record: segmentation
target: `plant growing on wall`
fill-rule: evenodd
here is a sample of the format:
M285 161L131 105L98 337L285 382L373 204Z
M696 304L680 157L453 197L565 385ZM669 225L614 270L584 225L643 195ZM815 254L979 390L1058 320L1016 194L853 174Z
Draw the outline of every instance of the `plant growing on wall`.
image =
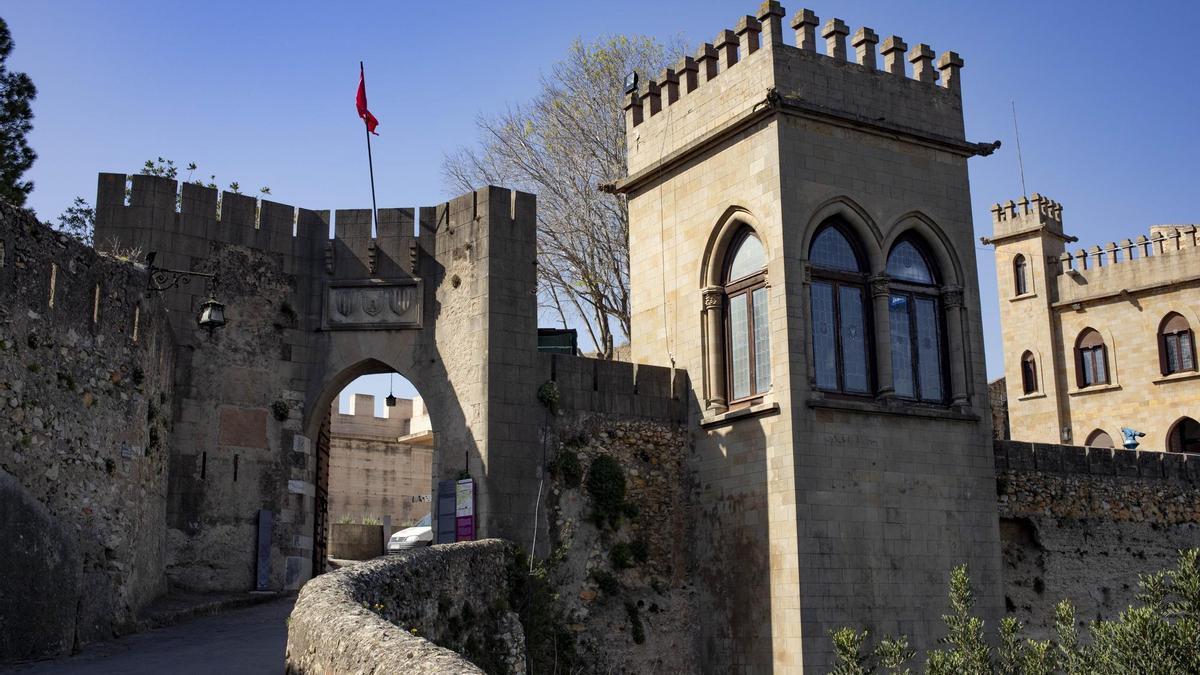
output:
M599 455L593 461L588 471L586 482L586 488L592 502L591 521L599 528L609 527L616 529L619 525L621 518L634 512L630 505L625 502L626 488L624 473L616 460L608 455Z
M552 381L546 381L538 390L537 395L539 402L549 410L553 414L557 415L559 411L560 392L556 382Z
M1140 577L1139 606L1130 606L1114 620L1091 621L1081 635L1073 606L1066 599L1057 605L1055 613L1056 639L1041 641L1021 638L1022 625L1015 618L1007 617L1000 624L999 647L994 651L985 638L983 620L971 615L973 597L965 565L955 569L951 576L951 614L943 616L948 632L939 642L943 647L930 651L924 671L925 675L991 674L1018 675L1114 673L1149 674L1200 673L1200 559L1200 548L1181 551L1176 568ZM910 673L905 665L914 656L904 637L883 639L873 651L864 651L869 634L845 627L830 633L836 657L835 675L866 675L877 672Z
M273 402L271 407L273 415L278 421L286 421L290 415L290 407L285 400L280 399Z

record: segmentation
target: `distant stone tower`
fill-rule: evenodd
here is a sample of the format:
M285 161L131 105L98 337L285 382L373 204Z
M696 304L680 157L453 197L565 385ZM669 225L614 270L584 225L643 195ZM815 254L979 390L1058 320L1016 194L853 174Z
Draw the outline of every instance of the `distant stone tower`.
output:
M1156 225L1135 238L1067 251L1066 245L1078 240L1065 233L1061 205L1036 193L1029 197L992 206L994 234L983 241L995 247L1011 437L1015 440L1109 448L1121 445L1123 427L1142 432L1139 450L1200 453L1200 391L1194 332L1200 320L1197 290L1200 286L1200 229L1194 224Z
M710 672L821 672L831 664L830 630L847 624L870 629L873 636L903 632L924 652L940 633L950 569L967 562L980 595L978 609L993 627L1001 614L999 536L968 179L967 160L996 146L965 141L957 54L948 51L936 60L930 46L887 37L877 63L877 34L867 27L852 32L839 18L823 23L808 9L791 17L796 46L784 42L785 11L770 1L627 97L628 175L612 187L629 198L632 292L632 361L685 367L691 375L694 438L695 575L703 621L695 645Z
M1073 442L1068 420L1065 425L1059 415L1059 398L1067 393L1066 373L1054 367L1055 355L1064 352L1063 337L1051 309L1057 298L1056 280L1060 257L1075 238L1064 234L1061 205L1035 192L1031 197L992 206L994 235L987 241L996 248L997 287L1000 294L1000 315L1005 358L1006 385L1013 437L1022 440L1035 438L1043 442ZM1019 408L1019 420L1012 424L1011 419L1013 407Z

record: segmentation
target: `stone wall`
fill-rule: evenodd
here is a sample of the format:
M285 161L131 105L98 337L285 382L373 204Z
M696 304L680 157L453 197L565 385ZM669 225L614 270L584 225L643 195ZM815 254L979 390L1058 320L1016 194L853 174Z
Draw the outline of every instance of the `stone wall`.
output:
M508 608L510 587L509 576L515 560L513 545L496 539L419 549L346 568L317 577L303 587L289 621L286 661L287 673L308 674L367 672L382 673L524 673L524 636L517 614Z
M558 611L575 641L579 672L697 672L697 654L692 641L696 621L695 598L707 589L695 579L693 540L689 533L687 456L690 442L685 428L666 420L631 420L567 413L558 419L551 435L550 480L547 491L552 553L549 562L549 577L559 596ZM615 528L611 523L598 526L593 517L596 501L588 486L593 467L601 456L615 460L624 474L626 511Z
M0 659L66 653L82 644L130 629L136 611L167 588L164 573L168 438L172 423L173 336L156 299L145 299L146 273L129 262L98 253L36 222L30 215L0 202L0 508L0 541L5 542L0 568Z
M411 526L431 512L432 498L432 465L434 450L434 439L432 433L416 433L413 426L420 425L428 429L428 417L414 418L414 400L397 398L395 407L384 407L387 417L375 417L374 395L355 394L350 414L340 414L336 401L331 408L328 521L334 524L344 519L377 518L381 520L388 516L396 529Z
M330 527L329 548L329 557L342 560L368 560L384 554L384 534L382 525L373 525L354 523L341 523L333 522Z
M1180 549L1200 546L1200 455L1078 447L997 440L995 454L1004 569L1004 592L1008 611L1031 627L1031 633L1042 637L1052 630L1054 604L1067 597L1075 604L1080 619L1113 618L1135 600L1138 575L1173 567Z

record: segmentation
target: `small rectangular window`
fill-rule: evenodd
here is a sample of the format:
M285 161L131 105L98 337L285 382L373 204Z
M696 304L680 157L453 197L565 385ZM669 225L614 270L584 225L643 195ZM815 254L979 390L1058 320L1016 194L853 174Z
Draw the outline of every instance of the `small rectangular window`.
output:
M913 398L916 394L913 370L911 339L911 330L907 297L902 295L890 295L889 311L894 390L898 396Z
M744 398L750 395L750 368L749 321L747 303L748 298L747 294L743 293L730 298L730 343L732 383L732 399Z
M863 292L861 288L850 286L839 286L839 302L840 334L843 353L843 373L845 390L850 392L865 393L869 392L868 363L865 320L863 304Z
M916 298L915 308L917 331L916 331L919 371L920 396L923 401L941 401L943 397L940 354L941 356L939 323L937 319L937 308L935 300L926 298Z
M758 288L752 292L751 303L753 307L754 322L753 329L754 336L755 376L755 390L757 394L767 391L770 387L770 359L767 288Z
M811 300L814 364L817 388L835 391L838 387L834 328L833 287L829 283L813 281L810 292Z

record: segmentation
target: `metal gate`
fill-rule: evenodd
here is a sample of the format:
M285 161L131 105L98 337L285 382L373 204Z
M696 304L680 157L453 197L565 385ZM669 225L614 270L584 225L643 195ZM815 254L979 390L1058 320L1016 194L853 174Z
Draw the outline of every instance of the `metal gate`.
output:
M313 547L313 577L326 572L326 565L328 530L328 511L329 503L328 496L330 445L330 414L327 409L317 437L315 457L316 464Z

